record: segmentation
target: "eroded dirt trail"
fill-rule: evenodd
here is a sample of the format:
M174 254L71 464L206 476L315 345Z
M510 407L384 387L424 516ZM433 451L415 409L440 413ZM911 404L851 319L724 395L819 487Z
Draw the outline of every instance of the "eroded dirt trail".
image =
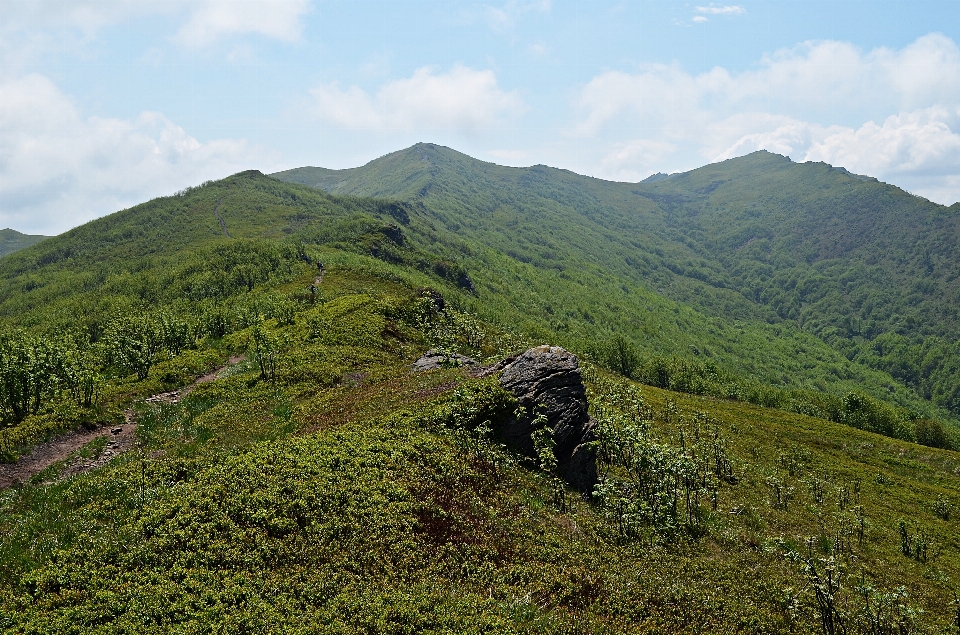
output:
M27 455L10 464L0 464L0 489L5 489L17 483L25 482L52 465L67 458L73 453L100 437L109 437L106 448L98 456L89 459L79 458L64 469L60 476L65 478L91 470L106 464L114 457L133 448L136 440L136 423L134 409L128 408L125 412L125 421L123 425L110 427L106 426L91 430L82 430L70 432L37 446ZM244 356L230 357L227 364L199 378L189 385L178 390L154 395L144 400L149 403L176 403L195 389L198 385L214 381L220 371L243 360Z

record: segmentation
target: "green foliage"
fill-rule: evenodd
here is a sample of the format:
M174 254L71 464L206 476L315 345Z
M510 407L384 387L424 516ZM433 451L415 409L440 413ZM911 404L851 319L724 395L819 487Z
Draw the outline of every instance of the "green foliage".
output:
M259 368L261 379L272 380L276 379L277 368L284 348L283 343L279 337L271 334L260 325L255 325L252 330L249 357L255 361Z
M894 188L823 164L793 164L786 157L760 152L647 184L610 183L540 166L518 169L487 164L439 146L420 144L349 171L301 168L273 175L286 181L311 185L338 194L390 196L417 202L404 229L407 243L417 246L444 244L469 272L483 301L483 317L533 330L550 324L557 340L574 349L599 351L595 359L608 361L605 345L620 335L643 355L708 362L732 375L787 389L846 394L857 390L935 418L959 414L960 390L957 344L960 326L954 307L960 302L954 264L960 259L956 213ZM617 360L610 367L622 372Z
M622 335L618 333L610 342L603 353L604 360L609 367L619 373L626 377L633 377L640 360L636 349L631 342Z
M30 246L44 239L46 236L36 235L26 235L11 229L0 230L0 257Z
M36 414L57 391L60 380L65 376L65 351L43 338L31 338L20 332L0 337L0 413L5 421L20 422L29 414Z
M101 341L105 352L105 359L107 364L122 374L135 373L138 379L143 380L148 376L150 370L164 346L164 335L161 322L151 316L135 316L123 315L111 320L106 328Z
M652 414L634 387L614 387L603 395L606 401L594 401L593 406L599 417L596 428L599 447L598 453L604 473L593 494L616 527L621 540L630 540L644 537L647 527L666 535L681 527L695 533L700 532L707 513L703 505L708 500L716 512L717 492L720 483L736 483L726 444L715 423L711 434L704 414L699 412L694 418L690 430L685 430L680 419L680 446L659 441L651 434Z
M0 452L7 461L29 445L70 427L121 421L132 399L183 386L245 351L248 356L172 404L136 404L137 447L92 472L73 476L65 464L53 465L33 481L0 493L0 628L14 632L262 631L530 633L719 632L944 632L954 622L953 585L960 575L950 501L956 499L958 463L952 453L889 437L947 446L953 433L919 392L875 370L905 353L904 379L917 361L905 313L902 340L869 330L899 320L871 308L872 324L830 322L866 278L817 252L801 264L786 238L745 233L740 215L760 214L723 183L705 192L728 169L742 183L772 170L803 194L790 170L803 169L841 194L851 176L754 157L660 185L603 184L540 167L517 171L473 164L422 148L422 158L387 157L397 172L369 170L327 174L344 188L408 197L413 203L335 196L247 172L119 213L0 259L0 317L8 359L36 360L34 381L22 419L0 430ZM491 363L542 340L566 345L581 354L596 431L601 480L592 502L570 494L558 477L551 429L539 424L537 466L511 455L493 432L518 406L493 377L473 379L458 367L411 374L410 365L427 347L467 354ZM921 356L939 393L949 338L944 335ZM801 218L824 199L803 196L792 210ZM872 183L855 181L866 200L876 202ZM226 239L212 211L216 206L235 239ZM782 271L821 275L783 282ZM782 214L785 199L773 198L768 213ZM862 358L870 337L878 360ZM104 440L80 453L99 456ZM15 378L24 364L3 367Z

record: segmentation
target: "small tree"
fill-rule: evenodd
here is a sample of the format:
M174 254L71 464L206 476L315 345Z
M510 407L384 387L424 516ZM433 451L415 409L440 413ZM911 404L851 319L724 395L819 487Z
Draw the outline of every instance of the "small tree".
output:
M633 343L622 335L618 333L610 342L607 347L606 354L607 362L610 367L617 372L626 377L632 377L639 364L639 355Z
M253 326L251 344L251 355L256 361L260 370L261 379L275 380L277 368L282 352L282 343L279 338L270 334L258 323Z
M540 468L550 475L554 503L560 511L566 511L565 486L559 472L559 467L555 452L556 441L553 436L553 429L547 426L547 417L540 413L535 419L533 424L536 429L532 435L535 450Z
M107 326L102 340L108 365L112 366L122 372L136 374L139 380L146 379L157 356L164 347L164 334L162 324L151 315L125 315L114 318Z

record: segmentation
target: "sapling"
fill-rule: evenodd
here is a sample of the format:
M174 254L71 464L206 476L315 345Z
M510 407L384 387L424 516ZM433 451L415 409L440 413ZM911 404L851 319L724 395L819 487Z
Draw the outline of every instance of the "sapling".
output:
M540 468L550 475L554 504L562 512L566 512L565 487L558 470L558 463L554 452L556 444L553 434L553 429L547 426L547 417L540 412L532 423L536 429L532 436L533 441Z
M943 520L949 520L952 512L952 505L950 499L946 497L941 493L938 493L937 497L933 505L933 510L935 515Z

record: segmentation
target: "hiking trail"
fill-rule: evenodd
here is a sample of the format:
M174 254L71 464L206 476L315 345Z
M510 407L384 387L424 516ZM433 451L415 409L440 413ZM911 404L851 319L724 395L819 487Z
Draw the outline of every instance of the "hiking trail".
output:
M52 465L67 458L73 453L100 437L110 437L107 445L99 455L88 459L79 456L58 475L61 480L102 466L116 456L134 448L136 443L136 427L135 413L131 405L124 413L124 424L117 426L104 426L91 430L80 430L69 432L34 447L30 453L9 464L0 464L0 490L25 482ZM200 385L214 381L221 371L245 359L245 356L229 357L228 363L200 377L190 384L178 390L157 394L145 399L145 403L160 403L173 404L178 402Z

